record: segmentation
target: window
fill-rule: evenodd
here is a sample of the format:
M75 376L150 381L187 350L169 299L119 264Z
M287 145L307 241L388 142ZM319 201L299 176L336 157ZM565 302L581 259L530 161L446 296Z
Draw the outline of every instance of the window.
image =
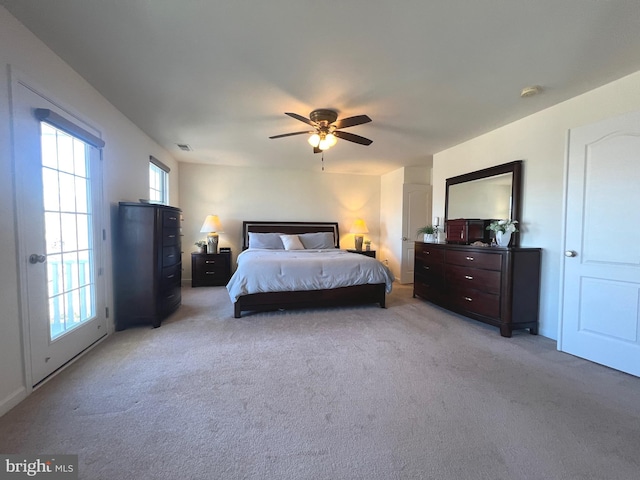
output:
M153 156L150 156L149 170L150 188L150 201L161 204L168 205L169 201L168 194L168 185L170 168L165 165Z
M41 127L43 193L46 243L46 254L50 333L51 340L95 317L95 258L94 251L91 177L91 145L43 121Z

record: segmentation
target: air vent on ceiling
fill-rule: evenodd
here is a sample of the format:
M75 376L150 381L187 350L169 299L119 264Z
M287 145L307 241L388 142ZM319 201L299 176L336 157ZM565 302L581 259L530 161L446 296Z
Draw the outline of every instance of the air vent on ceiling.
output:
M178 147L183 151L192 151L192 148L187 144L177 144Z

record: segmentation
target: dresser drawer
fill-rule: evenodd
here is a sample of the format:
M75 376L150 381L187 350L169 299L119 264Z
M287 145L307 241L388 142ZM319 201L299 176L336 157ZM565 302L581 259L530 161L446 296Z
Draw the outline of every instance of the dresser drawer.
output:
M203 255L196 257L195 262L198 269L202 269L204 271L211 271L229 268L229 263L230 259L228 255Z
M449 301L453 308L459 311L463 310L480 315L496 319L500 319L500 296L471 289L460 289L454 288L450 290Z
M444 262L444 250L442 249L426 243L416 242L415 249L415 258L422 260L427 260L429 264L440 263Z
M174 211L170 211L164 210L162 213L162 228L173 227L178 228L180 223L180 218L179 213Z
M422 281L421 282L417 278L414 282L413 292L414 296L419 296L427 300L437 304L442 304L444 297L444 293L442 284L438 282Z
M472 289L494 294L499 294L501 285L501 272L496 270L486 270L452 265L448 265L447 269L446 278L447 283L453 288Z
M179 245L174 246L162 247L162 266L165 267L173 265L177 263L181 260L181 254Z
M163 268L161 272L160 285L160 291L164 292L173 288L181 285L181 272L182 264L181 262L172 266Z
M483 269L496 270L500 271L502 267L502 255L498 254L487 253L474 251L475 252L459 251L451 250L446 252L446 263L450 264L466 266Z
M417 259L416 258L414 266L414 275L416 279L428 280L433 281L439 281L442 283L444 279L443 268L443 263L431 263L429 260Z
M197 279L204 285L223 285L227 283L229 279L229 276L225 270L221 269L211 270L199 271L197 274Z
M162 314L167 314L176 309L180 305L181 301L181 289L179 285L165 292L158 297L159 309Z
M162 228L162 246L171 246L179 244L179 229L175 228Z

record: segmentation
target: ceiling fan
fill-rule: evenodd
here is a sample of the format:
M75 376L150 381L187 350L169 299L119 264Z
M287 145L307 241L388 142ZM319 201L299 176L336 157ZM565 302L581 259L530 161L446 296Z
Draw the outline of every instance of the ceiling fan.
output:
M345 118L337 121L338 115L336 111L328 109L316 109L309 114L309 119L295 113L285 112L286 115L312 126L314 130L308 130L278 135L269 137L271 139L281 138L291 136L305 134L311 134L308 142L312 145L314 153L319 153L327 149L336 144L338 138L359 144L367 146L371 144L373 140L354 134L341 131L341 129L368 123L372 121L367 115L361 115Z

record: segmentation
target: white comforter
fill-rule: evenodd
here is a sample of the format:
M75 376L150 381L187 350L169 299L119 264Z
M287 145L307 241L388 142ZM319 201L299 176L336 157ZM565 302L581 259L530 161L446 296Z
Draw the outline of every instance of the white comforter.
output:
M387 293L391 292L394 276L386 266L374 258L337 249L317 250L274 250L248 249L241 253L237 260L238 268L226 286L233 303L242 295L266 292L330 289L355 285L385 283Z

